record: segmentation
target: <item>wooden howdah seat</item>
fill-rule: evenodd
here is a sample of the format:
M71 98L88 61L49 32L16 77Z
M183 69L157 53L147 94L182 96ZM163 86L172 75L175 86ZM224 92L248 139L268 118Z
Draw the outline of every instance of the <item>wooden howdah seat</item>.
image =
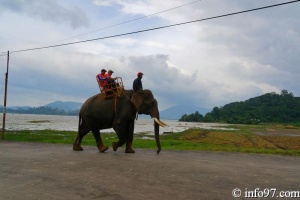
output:
M121 77L112 78L116 82L112 83L108 83L104 85L102 81L98 79L98 76L96 76L96 78L100 91L100 93L103 99L106 99L114 97L119 97L124 89L123 82Z

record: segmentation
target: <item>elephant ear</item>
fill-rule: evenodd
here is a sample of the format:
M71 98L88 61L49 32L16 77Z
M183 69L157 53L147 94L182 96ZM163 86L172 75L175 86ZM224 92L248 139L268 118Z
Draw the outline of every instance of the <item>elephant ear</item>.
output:
M139 110L142 104L144 99L143 94L142 92L136 92L132 95L131 100L131 102L134 106L137 112Z

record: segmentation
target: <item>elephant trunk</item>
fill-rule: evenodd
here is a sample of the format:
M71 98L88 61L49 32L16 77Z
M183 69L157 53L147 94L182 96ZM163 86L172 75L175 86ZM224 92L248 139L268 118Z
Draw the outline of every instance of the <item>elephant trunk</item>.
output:
M151 113L150 111L150 115L154 120L154 129L155 139L157 146L158 150L157 148L157 154L159 154L159 153L161 150L161 148L159 134L159 126L162 126L162 124L159 119L159 114L158 107L156 106L152 111ZM157 105L157 103L155 104Z
M158 150L157 148L157 153L158 155L161 150L160 140L159 135L159 125L156 121L154 124L154 127L155 139L157 146ZM157 117L158 119L159 121L159 116Z

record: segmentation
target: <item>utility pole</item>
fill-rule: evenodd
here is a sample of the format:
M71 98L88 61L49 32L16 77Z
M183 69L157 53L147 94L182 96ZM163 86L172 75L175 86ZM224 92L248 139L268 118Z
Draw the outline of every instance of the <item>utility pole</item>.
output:
M2 133L2 140L6 139L5 138L5 123L6 113L6 109L7 93L8 78L9 64L9 50L7 53L7 70L5 76L5 90L4 99L3 114L3 118Z

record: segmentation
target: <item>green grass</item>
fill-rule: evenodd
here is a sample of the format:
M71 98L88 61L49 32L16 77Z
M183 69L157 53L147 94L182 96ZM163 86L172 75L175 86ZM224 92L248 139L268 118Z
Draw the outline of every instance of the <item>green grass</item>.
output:
M275 154L295 156L300 156L300 131L299 127L295 127L279 125L230 125L229 128L233 128L237 130L226 131L222 130L192 129L177 133L170 133L161 135L160 137L162 149L177 150L213 151L238 152L269 154ZM19 131L6 131L5 139L13 141L37 142L61 144L73 144L73 143L78 132L70 131L42 130L21 130ZM143 133L139 134L135 134L133 146L135 148L148 148L155 149L156 147L154 136ZM110 147L111 143L118 140L115 133L103 133L101 134L103 142ZM90 133L83 138L82 146L95 145L95 141L92 134Z

